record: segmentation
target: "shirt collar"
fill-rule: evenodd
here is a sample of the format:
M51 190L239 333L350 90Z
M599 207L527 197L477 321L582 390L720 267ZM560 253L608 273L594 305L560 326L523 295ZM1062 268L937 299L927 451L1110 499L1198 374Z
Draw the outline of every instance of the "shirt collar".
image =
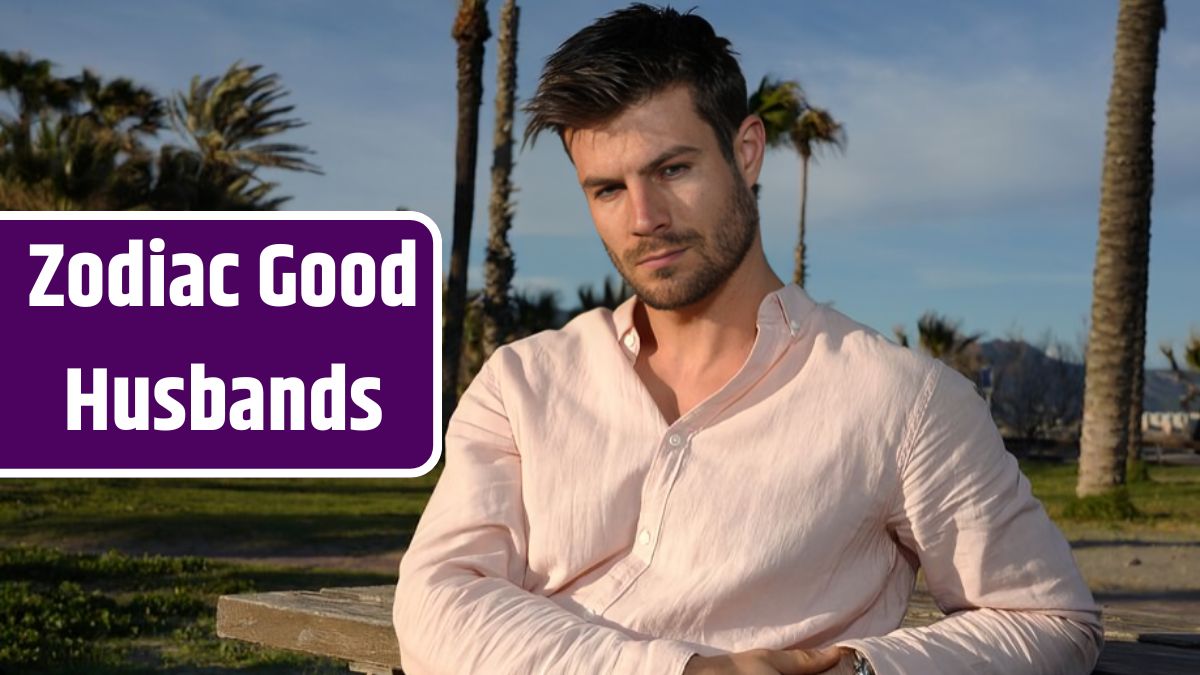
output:
M801 335L804 319L815 305L813 301L802 288L794 284L788 284L768 294L760 304L757 317L757 324L760 329L767 326L778 326L787 329L794 340ZM632 296L616 308L612 315L616 338L623 351L631 360L635 359L640 347L640 339L633 321L635 307L639 301L636 296Z

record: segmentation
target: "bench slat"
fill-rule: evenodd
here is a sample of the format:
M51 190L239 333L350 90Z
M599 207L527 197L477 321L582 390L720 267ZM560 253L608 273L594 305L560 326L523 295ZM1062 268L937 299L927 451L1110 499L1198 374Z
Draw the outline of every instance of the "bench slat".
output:
M391 621L394 585L322 589L318 592L292 591L221 596L217 605L217 630L218 636L344 660L380 672L400 668L400 657ZM1176 675L1200 673L1200 617L1181 618L1139 610L1105 609L1106 645L1095 670L1095 675L1139 675L1148 672ZM939 620L943 615L927 592L914 592L903 626L924 626Z

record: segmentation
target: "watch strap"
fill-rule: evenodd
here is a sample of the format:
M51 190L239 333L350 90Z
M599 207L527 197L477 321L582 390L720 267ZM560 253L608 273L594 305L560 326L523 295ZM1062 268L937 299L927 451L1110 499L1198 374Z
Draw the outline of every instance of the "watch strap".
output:
M854 675L877 675L869 660L859 650L855 649L853 660Z

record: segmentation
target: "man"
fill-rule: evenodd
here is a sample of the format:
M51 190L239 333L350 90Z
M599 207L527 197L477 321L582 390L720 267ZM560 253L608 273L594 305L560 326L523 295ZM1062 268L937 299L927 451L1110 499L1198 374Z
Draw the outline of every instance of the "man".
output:
M1068 546L1037 503L970 383L936 362L914 354L783 284L766 263L753 193L766 145L762 121L746 112L746 85L728 44L700 17L636 4L597 21L566 41L548 61L530 111L528 136L550 128L561 136L607 253L637 295L615 311L590 311L564 327L503 347L487 362L464 396L447 431L445 469L401 566L394 618L407 673L688 673L1090 673L1102 641L1098 611L1072 560ZM918 566L947 618L927 628L899 629Z

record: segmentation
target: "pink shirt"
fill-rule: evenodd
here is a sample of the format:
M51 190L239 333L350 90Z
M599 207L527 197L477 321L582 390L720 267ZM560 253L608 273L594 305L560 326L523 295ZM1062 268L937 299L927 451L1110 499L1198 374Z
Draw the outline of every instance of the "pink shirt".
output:
M394 615L405 671L411 675L459 673L636 673L676 675L691 655L762 648L850 645L866 654L878 673L1089 673L1103 644L1099 612L1062 536L1046 515L998 434L985 404L965 378L814 301L794 285L768 295L759 307L757 339L744 366L723 388L668 426L633 367L640 342L632 321L633 302L584 314L559 331L545 332L501 349L488 361L459 404L446 436L446 467L401 565ZM929 627L898 629L920 564L930 591L949 617Z

